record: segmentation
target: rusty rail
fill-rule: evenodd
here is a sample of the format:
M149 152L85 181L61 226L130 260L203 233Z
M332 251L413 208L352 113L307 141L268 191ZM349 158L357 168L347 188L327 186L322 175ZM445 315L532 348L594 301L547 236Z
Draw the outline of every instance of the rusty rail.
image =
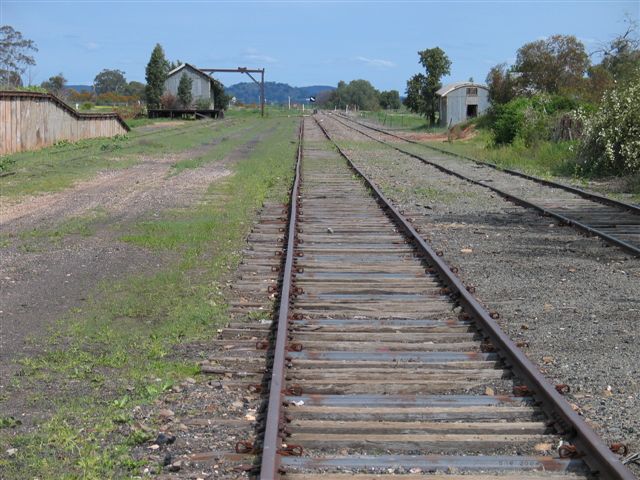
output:
M619 247L625 251L640 257L640 248L579 221L575 220L492 186L482 182L477 181L414 153L408 151L389 143L385 142L355 128L340 120L336 119L338 123L357 131L362 135L387 146L395 150L436 168L441 171L471 183L488 189L516 204L524 207L533 209L544 215L550 216L587 234L599 236L604 240ZM394 134L350 120L359 125L410 143L421 145L452 156L457 156L491 168L522 177L548 186L561 188L593 201L628 210L634 213L640 213L640 207L610 199L578 189L557 183L541 179L510 170L503 170L493 164L483 162L467 157L458 155L451 152L408 140Z
M282 279L282 287L279 299L279 311L270 385L267 414L264 433L260 474L260 479L273 479L278 478L279 473L282 406L283 389L285 384L285 368L288 337L290 299L293 276L294 254L294 247L297 233L296 228L298 209L298 198L300 186L300 169L302 157L304 132L304 121L301 119L298 141L297 161L289 208L289 218L286 256Z
M600 474L602 478L632 480L635 476L616 457L602 441L599 437L570 406L556 389L540 372L537 368L502 330L491 316L466 288L459 278L452 273L450 268L425 241L397 209L393 206L380 190L351 160L346 154L332 139L324 127L316 120L318 125L328 139L334 144L340 155L344 158L355 173L360 176L371 190L380 205L425 257L432 268L436 270L444 283L477 323L486 339L492 342L497 348L497 352L504 360L529 387L533 396L540 402L542 408L552 420L556 431L565 433L571 437L577 452L592 470Z

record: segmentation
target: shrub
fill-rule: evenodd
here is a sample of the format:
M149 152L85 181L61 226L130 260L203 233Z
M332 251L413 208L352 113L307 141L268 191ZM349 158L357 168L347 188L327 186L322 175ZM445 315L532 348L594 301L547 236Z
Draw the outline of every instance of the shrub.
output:
M205 110L210 108L210 101L207 100L203 98L201 98L196 101L196 106L198 109Z
M93 107L93 103L89 102L85 102L80 105L80 110L91 110Z
M166 109L176 109L178 105L177 97L169 92L165 92L161 97L160 100L161 108Z
M508 144L512 143L521 130L525 120L524 113L528 103L528 99L523 97L514 99L503 105L496 105L493 109L492 115L494 119L493 124L491 128L494 142L499 145Z
M517 139L521 140L528 148L542 141L552 139L552 134L558 119L566 112L576 108L577 102L569 97L540 94L529 97L519 97L501 105L495 105L489 115L494 143L498 145L511 144Z
M626 174L637 174L640 170L640 82L630 82L625 85L620 85L604 94L600 108L590 117L584 115L584 138L578 153L580 159L588 170L595 173Z

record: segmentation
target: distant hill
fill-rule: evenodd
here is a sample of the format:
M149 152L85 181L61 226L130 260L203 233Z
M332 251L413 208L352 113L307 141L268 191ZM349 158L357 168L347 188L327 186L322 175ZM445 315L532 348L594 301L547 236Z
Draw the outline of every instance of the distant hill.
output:
M285 83L271 82L265 82L265 96L267 103L288 103L288 97L291 97L291 102L300 103L305 101L311 96L316 96L320 91L334 90L336 87L319 85L302 87L293 87ZM252 82L243 82L226 87L225 90L228 95L236 97L237 100L243 103L259 103L259 89L258 85Z
M271 82L265 82L265 98L268 103L287 103L289 95L293 103L300 103L305 101L311 96L316 96L319 92L336 89L335 87L319 85L302 87L293 87L285 83ZM243 103L259 103L259 86L252 82L243 82L229 86L225 86L225 90L228 95L235 97L239 101ZM92 85L66 85L66 89L73 89L79 92L91 92L93 89Z

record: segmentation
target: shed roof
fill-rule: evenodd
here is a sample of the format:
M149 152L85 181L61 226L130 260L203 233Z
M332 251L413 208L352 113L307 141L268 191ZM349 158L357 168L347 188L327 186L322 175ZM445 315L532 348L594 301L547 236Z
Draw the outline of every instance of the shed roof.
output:
M465 87L475 87L482 88L488 90L487 86L483 84L472 82L456 82L445 85L436 91L436 95L443 96L447 95L449 93L454 90Z
M167 77L169 77L178 72L186 67L188 67L196 73L209 80L212 82L215 80L204 72L192 65L187 63L184 63L167 73Z

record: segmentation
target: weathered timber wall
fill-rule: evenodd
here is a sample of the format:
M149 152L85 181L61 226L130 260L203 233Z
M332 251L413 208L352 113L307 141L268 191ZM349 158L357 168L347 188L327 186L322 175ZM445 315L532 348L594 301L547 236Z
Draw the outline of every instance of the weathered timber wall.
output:
M61 140L75 141L88 138L101 137L110 137L128 132L129 128L119 115L112 113L98 114L80 113L75 110L53 95L31 92L0 91L0 155L29 150L33 150L52 145Z

